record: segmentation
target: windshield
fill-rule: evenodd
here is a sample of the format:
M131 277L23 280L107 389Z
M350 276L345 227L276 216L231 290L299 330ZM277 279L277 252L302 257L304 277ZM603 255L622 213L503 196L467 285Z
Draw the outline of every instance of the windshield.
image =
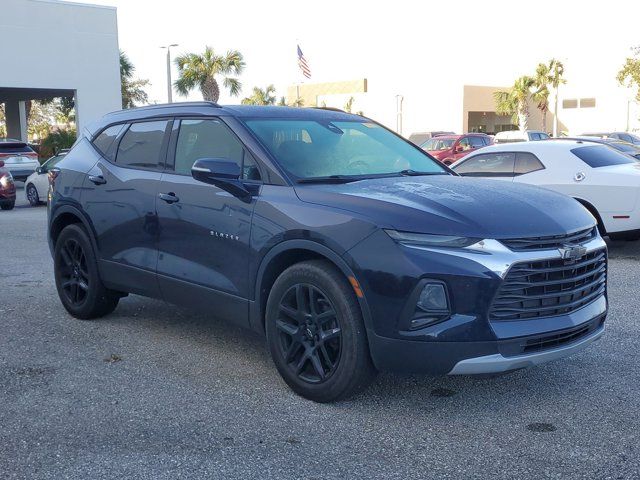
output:
M424 144L422 148L428 151L441 151L450 149L454 143L456 139L448 139L432 138Z
M246 121L247 126L257 136L278 162L290 175L299 180L320 177L343 176L356 176L360 177L392 175L402 172L433 174L447 174L446 170L419 149L377 124L365 121L346 121L324 122L306 120L272 119L261 118Z

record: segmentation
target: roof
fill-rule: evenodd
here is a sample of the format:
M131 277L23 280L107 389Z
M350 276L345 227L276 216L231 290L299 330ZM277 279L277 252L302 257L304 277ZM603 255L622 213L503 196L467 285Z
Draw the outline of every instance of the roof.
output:
M494 151L508 152L531 151L532 148L538 151L543 150L551 150L549 151L574 148L578 146L595 145L599 144L601 142L592 142L588 140L574 139L575 140L563 139L548 139L546 140L507 143L494 144L474 151L473 154L480 153L488 153Z
M105 126L113 123L178 115L209 116L213 115L220 116L228 116L240 118L272 118L295 119L335 121L361 121L366 120L364 117L332 109L287 107L279 106L233 105L222 106L212 102L203 101L199 102L182 102L167 104L160 104L117 111L109 113L87 128L91 132L95 132Z

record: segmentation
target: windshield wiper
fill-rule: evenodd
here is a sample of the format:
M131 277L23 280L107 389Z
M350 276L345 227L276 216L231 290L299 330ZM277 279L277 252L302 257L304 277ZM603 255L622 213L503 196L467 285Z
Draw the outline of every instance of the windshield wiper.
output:
M353 182L358 181L364 178L356 176L334 175L329 176L323 176L303 178L297 180L297 183L330 183L339 184Z
M410 169L407 169L396 172L400 174L407 176L418 176L439 175L447 175L448 173L444 171L440 172L427 172L417 171Z

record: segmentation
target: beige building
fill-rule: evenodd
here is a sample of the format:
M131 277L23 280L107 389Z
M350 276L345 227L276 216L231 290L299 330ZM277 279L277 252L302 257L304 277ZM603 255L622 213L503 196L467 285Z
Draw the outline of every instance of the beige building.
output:
M407 136L417 131L446 130L459 133L480 132L492 134L505 130L517 129L511 117L496 114L494 92L501 90L508 90L508 86L489 86L461 84L458 80L447 81L441 78L434 78L431 87L401 95L402 102L388 85L381 86L366 79L318 83L303 83L287 87L287 102L292 105L298 97L303 100L303 106L323 106L344 109L349 106L352 112L360 112L381 122ZM575 74L566 76L567 83L561 86L558 97L558 133L570 135L611 131L640 131L640 107L631 98L631 91L617 84L614 70L595 79L588 70L570 69ZM553 132L555 115L554 108L554 93L550 96L545 128L542 113L533 100L529 104L529 129ZM400 83L396 89L402 92L404 86Z

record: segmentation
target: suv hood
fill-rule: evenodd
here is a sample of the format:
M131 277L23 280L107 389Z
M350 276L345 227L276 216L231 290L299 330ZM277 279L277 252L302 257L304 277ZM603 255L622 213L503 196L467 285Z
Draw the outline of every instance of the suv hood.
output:
M593 226L595 221L592 215L574 199L561 194L533 186L454 176L424 176L369 179L345 184L302 185L296 186L296 193L302 201L350 211L368 218L382 228L391 228L402 231L496 239L559 235Z

